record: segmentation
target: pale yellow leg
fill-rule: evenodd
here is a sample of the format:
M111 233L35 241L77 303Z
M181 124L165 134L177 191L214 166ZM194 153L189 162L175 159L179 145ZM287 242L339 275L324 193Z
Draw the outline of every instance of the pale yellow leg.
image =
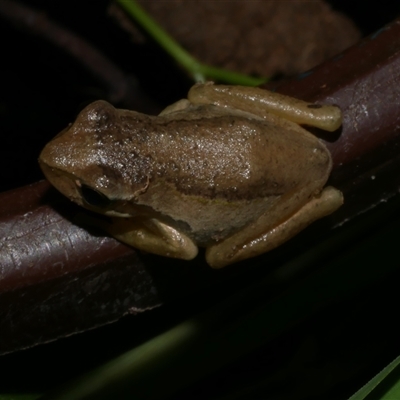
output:
M293 237L311 223L333 212L343 204L343 197L341 192L332 187L326 187L319 196L312 199L300 209L280 221L270 221L269 213L263 215L253 223L230 237L207 248L206 253L207 262L214 268L220 268L230 264L235 263L244 259L256 256L273 249ZM278 210L273 214L278 216L281 211L283 216L285 208L290 199L277 204Z
M174 112L181 111L189 107L191 103L186 99L182 99L168 106L160 112L159 116L164 116Z
M104 227L110 234L118 240L138 249L167 257L178 258L188 260L192 259L198 254L198 247L189 237L166 224L155 219L142 219L140 220L132 218L114 218L112 224Z
M319 105L307 102L263 89L255 87L220 85L215 85L211 83L197 84L192 87L188 94L189 101L194 104L213 104L222 107L233 108L254 114L263 118L268 112L299 124L305 124L329 131L334 131L339 128L342 123L341 111L338 107L330 105Z

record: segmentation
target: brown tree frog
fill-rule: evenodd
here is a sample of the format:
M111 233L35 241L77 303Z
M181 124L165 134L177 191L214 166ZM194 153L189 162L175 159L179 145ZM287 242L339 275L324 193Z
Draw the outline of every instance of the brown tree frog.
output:
M46 177L64 195L85 208L113 218L107 229L112 236L139 249L160 255L190 260L197 256L198 246L206 248L206 261L216 269L268 251L288 240L314 221L335 211L344 202L341 192L332 187L324 187L331 171L332 163L330 153L322 142L298 124L304 124L330 131L338 129L341 124L341 112L336 106L312 104L258 88L208 84L195 84L186 98L168 107L159 116L151 116L132 111L116 109L105 101L97 101L89 105L80 113L75 121L46 145L40 156L39 162Z

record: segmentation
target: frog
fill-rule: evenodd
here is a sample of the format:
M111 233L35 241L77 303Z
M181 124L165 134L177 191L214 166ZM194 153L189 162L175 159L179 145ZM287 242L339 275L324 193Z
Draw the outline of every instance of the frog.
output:
M102 99L85 106L74 121L44 146L39 158L39 164L47 180L57 189L71 200L89 210L104 215L107 222L101 226L114 238L144 252L191 261L196 257L200 248L205 248L205 259L212 268L221 268L272 250L286 242L313 222L334 212L343 204L343 196L340 190L326 184L332 170L332 157L325 144L308 130L308 126L332 132L340 128L342 121L341 109L335 105L311 103L261 88L204 83L191 86L187 97L167 107L158 115L147 115L132 110L118 109Z

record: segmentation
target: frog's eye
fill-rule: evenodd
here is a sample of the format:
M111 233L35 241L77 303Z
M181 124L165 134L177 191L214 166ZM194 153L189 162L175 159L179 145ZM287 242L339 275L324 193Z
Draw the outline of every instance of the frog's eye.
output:
M83 184L82 184L80 188L81 194L83 199L88 205L100 208L108 207L106 206L110 205L111 201L108 197L101 193Z

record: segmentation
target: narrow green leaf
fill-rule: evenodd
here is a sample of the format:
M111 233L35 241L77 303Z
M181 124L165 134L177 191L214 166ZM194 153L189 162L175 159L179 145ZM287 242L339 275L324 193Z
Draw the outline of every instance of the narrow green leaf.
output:
M389 364L379 373L375 376L364 386L352 396L351 396L349 400L391 400L400 399L400 356Z
M131 16L166 52L192 76L195 81L199 82L203 82L210 79L216 80L227 83L249 86L257 86L267 82L267 78L255 78L242 74L202 64L185 50L165 31L141 8L135 0L116 0Z

